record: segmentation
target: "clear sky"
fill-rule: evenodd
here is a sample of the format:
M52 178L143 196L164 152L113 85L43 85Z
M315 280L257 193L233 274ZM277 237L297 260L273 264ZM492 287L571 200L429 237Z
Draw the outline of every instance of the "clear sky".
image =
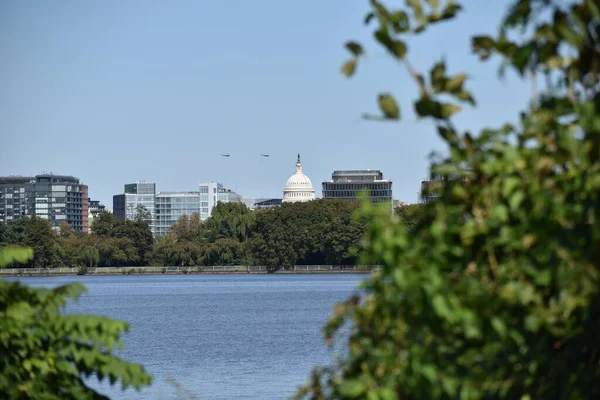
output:
M0 5L0 175L29 175L45 171L76 176L89 186L90 195L112 209L112 195L122 193L124 184L141 180L156 182L158 191L196 191L200 182L217 181L247 197L281 197L285 181L294 171L296 154L300 152L305 169L320 197L321 181L330 179L334 169L380 169L393 183L394 199L416 203L421 179L428 174L428 153L445 150L430 122L416 122L411 105L417 91L405 72L372 41L372 28L361 23L369 5L367 0L233 0L227 1L171 0L3 0ZM497 63L480 64L470 49L469 34L495 32L508 1L466 0L465 11L457 21L444 24L409 42L411 62L420 70L445 55L450 72L470 71L469 85L480 105L457 118L457 125L474 130L515 120L530 95L529 85L512 75L502 82L497 79ZM360 120L362 112L376 112L376 94L390 90L399 100L406 122L384 123ZM339 75L340 64L349 57L342 44L349 39L362 40L370 57L350 81ZM267 159L259 153L271 153Z

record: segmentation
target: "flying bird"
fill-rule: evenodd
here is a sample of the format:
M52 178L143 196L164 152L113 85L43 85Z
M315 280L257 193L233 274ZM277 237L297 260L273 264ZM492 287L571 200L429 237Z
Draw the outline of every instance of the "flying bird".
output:
M269 157L271 155L267 153L261 153L261 156L265 157Z
M224 153L222 154L221 155L221 156L226 157L230 157L230 154L228 153Z

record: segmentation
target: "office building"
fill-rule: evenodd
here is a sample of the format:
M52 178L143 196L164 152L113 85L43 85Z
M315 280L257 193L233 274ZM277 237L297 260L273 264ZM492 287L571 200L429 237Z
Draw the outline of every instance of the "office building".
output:
M113 196L113 212L118 219L125 220L131 220L135 219L140 205L144 207L146 213L145 220L148 222L153 235L155 231L155 205L156 187L155 183L150 183L142 181L124 185L124 193Z
M340 199L358 201L360 192L366 192L371 203L390 203L390 210L392 206L392 181L384 179L381 170L339 170L333 172L331 181L322 183L323 199Z
M303 202L310 201L315 199L315 191L309 177L303 173L302 164L300 160L300 154L298 154L295 173L287 180L283 193L283 197L282 202Z
M231 202L242 202L242 196L224 187L218 182L200 183L198 191L182 192L162 192L156 193L156 187L155 183L139 182L124 185L124 193L113 196L113 212L120 220L132 220L136 218L138 205L144 206L147 213L147 220L153 235L159 237L166 235L173 224L183 215L190 216L194 213L198 213L202 220L206 220L211 214L218 201L226 203Z
M191 216L194 213L201 214L201 207L200 192L161 192L156 195L155 209L156 215L156 227L155 236L160 237L165 236L169 231L172 225L183 215Z
M281 206L282 202L282 198L253 198L249 199L244 199L243 201L249 209L254 210L272 208L276 207Z
M223 187L222 183L212 182L202 183L199 185L200 201L200 215L202 220L206 220L212 214L212 209L216 206L217 202L230 203L234 202L241 203L242 201L242 196L229 189Z
M76 232L88 232L88 187L81 183L79 179L72 176L48 174L41 174L29 177L19 176L0 177L0 221L7 222L18 219L23 216L35 216L49 220L54 229L58 229L61 222L65 221L69 223Z

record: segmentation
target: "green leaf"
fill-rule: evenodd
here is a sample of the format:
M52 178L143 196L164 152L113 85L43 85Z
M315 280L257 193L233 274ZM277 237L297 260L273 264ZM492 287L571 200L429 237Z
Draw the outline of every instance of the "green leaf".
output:
M458 74L446 81L444 89L450 92L460 91L464 82L466 78L466 74Z
M440 20L445 20L453 18L458 12L462 10L462 6L458 4L453 4L451 0L445 7L441 17Z
M453 104L447 103L443 103L441 106L441 119L447 119L451 117L453 115L462 110L463 109L459 106Z
M22 264L27 262L33 258L33 250L29 247L22 247L11 246L7 247L0 247L0 268L10 265L14 263L20 263Z
M492 317L491 320L491 324L493 328L502 338L506 337L507 330L506 326L502 320L498 317Z
M357 60L353 58L347 61L342 65L341 70L342 74L349 78L350 77L355 73L357 62Z
M435 10L439 7L439 0L427 0L427 1L432 9Z
M391 94L384 93L378 96L378 103L380 108L384 115L388 119L392 119L396 120L400 118L400 111L398 106L394 98Z
M456 93L453 93L453 96L462 101L464 101L472 105L474 107L476 103L474 98L472 97L471 93L465 90L462 90Z
M424 20L424 16L421 3L420 0L406 0L406 4L412 9L416 19L420 21Z
M390 21L395 32L398 33L406 32L410 29L409 19L408 15L402 11L394 11L390 16Z
M342 382L337 388L338 391L341 396L349 398L354 398L358 397L364 393L366 389L365 385L361 381L348 379Z
M373 12L369 12L365 17L364 20L364 24L367 25L369 24L373 17L375 17L375 14Z
M488 59L490 55L495 43L493 39L489 36L474 36L472 39L472 48L475 53L479 55L482 60Z
M441 295L437 294L433 296L432 303L433 308L436 314L441 317L446 319L450 319L451 313L451 312L445 297Z
M378 41L393 55L398 58L401 59L405 57L407 51L407 47L405 43L401 41L392 39L386 30L379 29L374 34L377 41Z
M434 66L430 71L430 80L433 87L437 92L443 89L445 81L445 73L446 69L444 61L440 61L434 65Z
M355 56L360 56L363 54L363 50L361 45L355 42L351 41L347 42L346 41L345 47Z
M435 365L433 364L426 364L421 367L421 371L422 373L429 382L433 384L437 381L437 369Z

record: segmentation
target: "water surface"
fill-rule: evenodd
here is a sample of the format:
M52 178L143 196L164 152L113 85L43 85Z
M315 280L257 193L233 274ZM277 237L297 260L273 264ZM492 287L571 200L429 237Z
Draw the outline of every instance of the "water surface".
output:
M170 399L176 397L174 387L166 381L168 377L174 378L199 399L275 399L288 398L307 378L313 365L323 365L331 362L330 354L323 342L320 330L331 313L334 303L348 298L366 275L355 274L283 275L186 275L51 277L19 278L22 282L39 287L54 287L68 282L77 281L84 283L89 291L77 304L69 307L69 312L98 314L125 321L130 324L130 332L124 337L125 349L120 355L129 360L142 363L154 377L153 385L139 392L116 390L105 385L94 385L114 399Z

